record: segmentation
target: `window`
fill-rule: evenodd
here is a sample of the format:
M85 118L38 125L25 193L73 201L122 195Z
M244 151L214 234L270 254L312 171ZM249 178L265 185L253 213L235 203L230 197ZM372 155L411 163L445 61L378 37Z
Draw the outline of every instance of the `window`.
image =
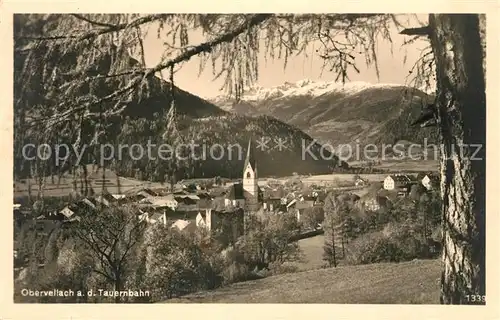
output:
M251 178L251 176L250 172L247 172L246 178Z

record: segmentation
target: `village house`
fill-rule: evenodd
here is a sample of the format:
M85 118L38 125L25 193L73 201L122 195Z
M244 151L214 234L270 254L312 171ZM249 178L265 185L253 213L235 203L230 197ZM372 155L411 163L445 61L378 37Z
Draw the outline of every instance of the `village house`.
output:
M317 205L323 205L325 201L327 196L326 192L322 191L320 193L319 191L315 197L314 204Z
M181 219L177 219L171 226L171 229L176 229L183 232L187 232L191 233L195 232L197 228L196 223L196 222L188 220Z
M117 201L110 193L104 192L103 193L94 197L95 202L96 200L97 205L102 205L106 207L110 207L112 204L117 202Z
M178 203L177 208L176 206L176 211L181 211L185 212L194 211L198 211L199 209L199 202L196 200L192 198L188 197L175 197L175 199Z
M144 198L155 197L159 196L160 195L156 192L148 188L144 188L140 190L135 194L143 196Z
M172 195L168 195L166 196L154 196L146 198L145 198L140 202L143 203L147 203L151 204L151 207L156 208L167 208L167 207L175 211L178 207L179 203L176 198Z
M203 228L209 232L218 231L222 233L227 235L231 235L232 239L235 240L243 234L244 215L245 213L242 208L237 208L237 209L225 211L218 211L211 209L207 209L204 211L200 211L196 217L196 221L195 223L198 228Z
M244 208L245 206L246 201L247 197L244 195L246 194L243 183L235 183L229 187L225 195L224 199L224 203L226 207ZM258 192L260 196L259 198L262 198L262 193L260 189L260 187Z
M391 207L392 203L389 199L389 198L385 196L375 195L366 195L362 197L361 196L359 203L361 208L367 211L371 211L376 212L378 211L387 209Z
M112 197L116 200L122 200L126 198L126 195L124 194L112 194Z
M438 188L440 180L439 177L435 174L430 173L428 174L423 175L423 177L418 177L422 179L420 179L421 184L428 190L432 190Z
M212 198L208 193L204 192L199 192L198 195L199 199L198 202L198 206L200 209L204 209L211 208L212 206Z
M355 186L359 187L367 185L367 180L364 179L360 177L358 177L355 181Z
M162 225L167 225L167 215L166 211L160 212L162 211L152 211L150 212L139 210L140 212L139 217L138 217L140 221L144 221L151 224L160 223L164 224Z
M405 196L409 194L411 187L415 182L410 176L402 174L393 174L395 175L390 175L385 178L383 182L383 187L385 190L397 192L398 196Z
M297 221L300 221L300 217L303 213L305 209L314 207L315 203L315 199L311 197L305 197L301 196L297 198L290 201L286 206L287 213L288 212L290 212L295 214L297 218Z
M279 188L267 188L263 193L263 206L264 210L273 211L280 207L283 201L282 199L284 196L284 191L282 188L278 187Z
M265 199L263 203L263 209L268 211L273 212L280 208L282 204L281 198L267 198L269 199Z
M69 220L74 219L78 216L93 212L97 209L97 204L100 203L95 200L93 201L87 198L83 199L67 205L56 214L52 213L51 219L58 220L59 217L55 217L58 215L64 216L59 220Z

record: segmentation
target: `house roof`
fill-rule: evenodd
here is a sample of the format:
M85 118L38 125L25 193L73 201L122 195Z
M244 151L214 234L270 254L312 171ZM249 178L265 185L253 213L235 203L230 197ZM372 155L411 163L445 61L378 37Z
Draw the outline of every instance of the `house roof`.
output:
M157 221L161 219L162 218L163 218L164 213L160 212L153 212L152 214L151 212L149 218L153 220L157 220Z
M246 159L245 158L244 169L245 171L249 163L250 165L255 172L256 170L256 164L255 153L251 142L251 138L250 138L248 143Z
M211 197L208 193L204 192L200 192L196 195L201 199L211 199Z
M215 197L219 197L226 194L226 189L222 187L218 187L210 190L210 196Z
M391 198L390 200L389 197L390 196L378 195L367 194L362 197L360 202L364 203L374 201L380 205L381 206L386 206L388 202L391 202Z
M200 200L200 197L198 195L194 194L185 194L181 195L175 196L183 199L185 198L188 198L192 200Z
M97 201L94 199L91 200L87 198L68 204L63 210L68 209L66 210L71 210L72 212L77 213L80 211L90 210L94 210L98 207L96 207ZM62 213L62 209L60 212Z
M168 202L176 200L172 195L168 195L166 196L158 196L145 199L144 200L149 202L150 203L155 207L167 207Z
M74 211L67 206L65 207L59 212L63 215L68 218L72 216L73 214L74 216Z
M285 206L288 208L295 204L296 202L297 204L297 199L293 199Z
M284 198L284 190L281 188L274 189L270 189L266 188L263 192L263 195L265 199L281 199L283 196Z
M391 178L396 182L402 183L411 182L412 180L409 176L405 175L401 175L398 174L394 175L390 175Z
M92 200L88 198L85 198L75 203L75 205L81 208L87 208L96 209L96 204L97 204L95 200L93 202Z
M189 226L189 225L194 222L190 221L181 219L177 220L171 225L171 228L177 228L182 231L184 229Z
M193 205L197 203L197 201L189 197L185 197L175 196L175 200L180 204L187 205Z
M145 188L141 190L140 189L139 193L145 193L151 196L159 196L159 193L149 188Z

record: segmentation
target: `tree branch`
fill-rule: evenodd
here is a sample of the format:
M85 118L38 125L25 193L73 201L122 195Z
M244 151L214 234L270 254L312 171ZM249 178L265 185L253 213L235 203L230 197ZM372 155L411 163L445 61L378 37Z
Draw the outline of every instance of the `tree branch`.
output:
M407 28L401 31L400 34L405 35L410 35L425 36L429 36L430 34L430 30L429 26L425 26L423 27L411 28Z
M80 41L92 39L105 34L113 32L117 32L128 28L135 27L158 20L163 19L169 15L166 14L154 14L150 15L147 15L136 19L129 23L125 23L114 25L110 24L105 28L98 30L94 30L80 35L76 34L68 35L57 35L44 37L40 37L20 36L16 39L40 40L41 41L57 40L68 39L76 39ZM93 23L89 20L84 18L78 17L77 18Z
M272 17L272 14L256 14L232 31L224 34L210 41L205 42L188 49L184 52L173 59L160 63L152 68L140 71L135 71L138 76L126 86L108 95L101 98L96 101L84 103L83 105L68 110L59 115L56 115L54 120L49 122L47 126L50 127L67 119L76 112L88 109L89 107L103 103L135 89L141 82L164 69L174 66L179 63L187 61L192 57L199 54L211 52L214 47L226 42L230 42L245 31L262 23ZM105 116L115 115L120 113L125 109L122 105L106 112ZM126 27L139 24L139 22L127 24ZM63 103L57 107L62 108L67 103ZM98 34L106 33L103 31L99 31ZM147 18L144 18L140 21L143 21ZM149 19L153 19L151 16Z
M87 22L91 24L103 27L112 28L116 28L117 26L117 25L101 22L92 20L83 16L84 15L76 14L70 14L74 17Z

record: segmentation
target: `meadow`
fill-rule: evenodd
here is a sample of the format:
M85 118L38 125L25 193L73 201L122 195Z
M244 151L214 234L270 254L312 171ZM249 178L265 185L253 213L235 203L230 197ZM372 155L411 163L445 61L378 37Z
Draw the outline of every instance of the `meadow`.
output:
M171 299L163 302L170 303L318 303L381 304L439 304L439 287L440 265L439 260L415 260L410 262L398 263L384 263L354 266L342 266L334 268L312 270L269 277L257 280L238 283L212 291L201 292L175 299Z

